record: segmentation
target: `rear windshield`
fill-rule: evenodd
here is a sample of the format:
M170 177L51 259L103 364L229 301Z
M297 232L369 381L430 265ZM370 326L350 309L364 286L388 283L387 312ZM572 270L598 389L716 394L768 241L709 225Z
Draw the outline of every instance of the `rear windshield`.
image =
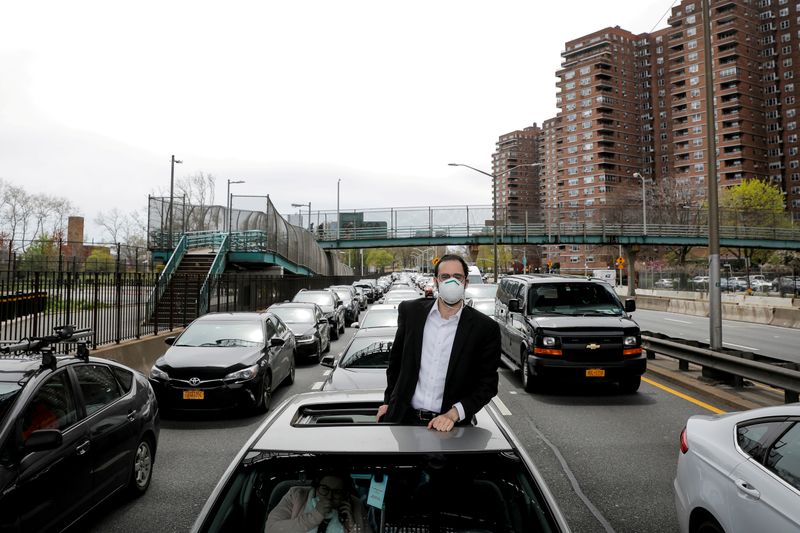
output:
M528 314L535 315L557 315L580 316L598 315L617 316L624 315L624 310L619 300L610 287L604 283L546 283L531 286L528 296Z
M395 309L388 309L384 310L373 310L369 311L359 326L360 328L385 327L397 327L397 323L398 311Z
M345 368L387 368L394 339L394 336L382 338L370 337L355 338L339 363L339 366Z
M293 300L294 302L315 303L321 306L333 306L333 297L330 293L324 292L298 292Z
M279 524L281 517L299 501L314 507L319 484L324 484L326 494L335 485L338 497L349 499L353 513L359 520L357 531L370 530L376 532L412 531L416 532L453 531L520 533L559 531L553 515L536 482L515 452L507 451L475 453L329 455L325 454L250 452L229 479L199 529L203 533L288 531Z

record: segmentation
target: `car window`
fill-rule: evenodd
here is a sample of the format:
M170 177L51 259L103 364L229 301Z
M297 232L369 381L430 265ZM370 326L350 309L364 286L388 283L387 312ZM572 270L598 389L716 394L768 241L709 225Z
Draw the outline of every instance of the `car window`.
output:
M535 315L545 315L550 314L575 316L602 315L619 316L625 313L611 287L604 283L545 283L532 285L528 294L528 313Z
M269 310L286 323L310 323L315 321L314 316L315 310L309 308L297 307L276 307Z
M10 411L16 400L22 387L19 382L2 381L0 384L0 426L4 425L5 418L8 412Z
M362 329L377 327L397 327L398 311L395 309L387 309L385 310L372 310L368 312L359 326Z
M313 292L303 291L296 294L293 300L294 302L315 303L321 306L329 306L334 305L333 296L331 293L323 292Z
M285 334L286 330L286 328L282 321L278 318L275 318L275 325L277 333L277 334L281 336Z
M75 372L85 404L87 416L95 412L112 403L121 396L121 391L115 378L109 368L103 365L79 365L75 367Z
M783 423L776 421L748 424L742 424L737 427L737 442L740 448L746 453L761 463L767 442L767 437L772 430Z
M221 491L199 531L213 533L242 530L241 516L259 517L260 521L245 530L271 532L279 530L270 526L270 513L278 506L291 506L290 487L310 489L314 480L339 471L345 487L372 531L494 531L508 533L549 532L558 528L538 486L515 452L506 451L501 453L383 454L344 455L251 453L236 469ZM369 498L373 483L381 483L385 488L381 502L376 504Z
M131 390L133 378L133 373L126 369L115 367L111 367L112 371L116 377L124 393L126 393Z
M796 424L781 436L769 450L766 461L766 466L776 474L795 488L800 490L800 424Z
M271 319L267 319L266 324L266 339L270 339L275 336L276 332L276 329L275 325Z
M393 335L392 337L378 338L371 337L355 338L340 361L339 366L343 368L387 368L394 339Z
M193 322L181 335L172 346L208 347L223 346L227 347L244 346L253 346L264 342L263 331L258 320L251 319L246 321L222 321L202 320Z
M78 416L74 394L66 371L60 371L53 375L41 386L25 409L22 424L22 438L26 441L32 432L41 429L58 429L63 431L78 421Z

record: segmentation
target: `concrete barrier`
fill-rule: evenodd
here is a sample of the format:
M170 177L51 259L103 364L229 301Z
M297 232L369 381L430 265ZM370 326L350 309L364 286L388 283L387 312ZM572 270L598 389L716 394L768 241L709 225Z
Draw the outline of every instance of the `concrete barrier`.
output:
M90 355L115 361L140 371L146 375L149 375L151 367L158 357L164 354L169 346L164 341L167 337L178 335L183 329L177 329L170 332L166 332L153 336L144 337L140 339L127 341L117 344L98 347Z

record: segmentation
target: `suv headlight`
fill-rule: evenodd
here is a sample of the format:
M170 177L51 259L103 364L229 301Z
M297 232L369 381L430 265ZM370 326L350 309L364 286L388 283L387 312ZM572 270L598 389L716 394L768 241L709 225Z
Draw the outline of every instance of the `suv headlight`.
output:
M153 366L150 373L150 376L152 379L168 381L169 380L169 376L167 373L156 366Z
M542 340L542 345L546 347L551 347L556 346L557 342L557 341L555 337L543 337Z
M225 381L244 381L253 379L258 376L259 369L259 365L257 364L241 370L230 373L224 377Z
M624 346L629 347L638 346L639 344L638 337L636 336L626 336L624 339Z
M299 342L309 342L313 340L314 339L314 335L302 335L295 338Z

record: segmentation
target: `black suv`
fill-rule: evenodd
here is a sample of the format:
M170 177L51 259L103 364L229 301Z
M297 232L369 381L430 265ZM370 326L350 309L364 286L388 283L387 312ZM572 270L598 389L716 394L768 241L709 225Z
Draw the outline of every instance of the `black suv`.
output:
M78 355L65 355L55 352L52 345L60 341L73 343L82 336L69 326L62 326L54 335L2 347L0 354L0 510L0 531L40 532L64 530L90 510L120 490L126 490L133 495L144 494L150 483L159 434L159 411L154 393L145 376L127 367L107 360L90 358L85 344L78 344Z
M610 286L602 280L577 277L515 275L502 278L497 292L496 307L496 320L501 324L502 350L506 360L519 368L525 389L530 392L536 390L544 379L563 379L588 382L603 381L618 382L622 392L632 393L637 391L646 368L646 358L642 350L640 329L627 313L635 311L635 300L629 299L623 304Z

